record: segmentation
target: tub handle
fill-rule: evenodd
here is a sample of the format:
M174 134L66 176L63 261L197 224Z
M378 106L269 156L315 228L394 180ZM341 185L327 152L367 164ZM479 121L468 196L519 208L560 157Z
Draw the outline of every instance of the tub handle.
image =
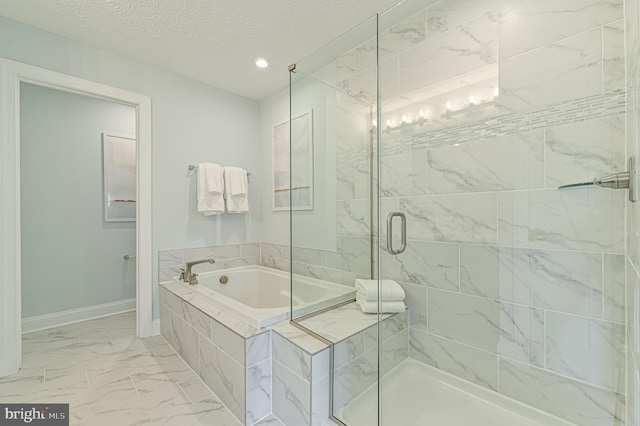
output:
M387 217L387 249L389 253L395 255L400 254L405 251L407 243L406 230L406 216L401 212L391 212ZM401 221L401 246L398 250L393 248L393 217L400 217Z

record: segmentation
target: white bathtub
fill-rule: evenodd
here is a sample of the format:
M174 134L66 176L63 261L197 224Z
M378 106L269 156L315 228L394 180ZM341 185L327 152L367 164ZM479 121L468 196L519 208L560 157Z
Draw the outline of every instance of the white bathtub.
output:
M218 271L198 274L199 284L190 286L174 278L174 281L186 286L192 291L205 295L217 306L257 328L265 327L289 318L291 277L289 273L260 266L245 266ZM355 298L355 288L293 274L294 296L293 304L294 316L298 316L328 307ZM228 279L225 285L220 280L225 275Z

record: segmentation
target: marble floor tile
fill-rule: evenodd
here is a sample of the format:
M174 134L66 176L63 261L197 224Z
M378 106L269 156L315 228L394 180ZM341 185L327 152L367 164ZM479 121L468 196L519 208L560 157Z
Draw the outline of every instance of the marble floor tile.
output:
M178 381L179 386L182 390L193 403L203 402L208 401L216 401L219 399L213 393L204 383L199 377L194 374L192 377Z
M53 397L49 397L48 402L70 403L70 414L72 421L78 421L92 416L95 412L97 407L106 406L113 406L119 403L133 398L137 398L139 395L133 382L130 377L125 377L97 388L68 397Z
M241 424L191 369L160 336L143 339L135 338L135 313L126 313L23 335L23 367L18 374L0 379L0 403L46 402L70 404L70 424L98 426L145 424L154 425L198 425L235 426Z

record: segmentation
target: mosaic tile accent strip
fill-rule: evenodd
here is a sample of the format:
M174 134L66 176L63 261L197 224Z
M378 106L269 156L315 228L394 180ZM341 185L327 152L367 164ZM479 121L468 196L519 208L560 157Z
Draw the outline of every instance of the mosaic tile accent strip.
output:
M410 135L399 130L397 136L392 134L383 134L384 155L393 155L413 150L426 149L466 142L474 140L491 138L520 133L543 128L548 128L600 118L624 114L626 106L626 93L623 89L552 104L543 109L525 113L510 113L457 126ZM341 157L340 162L364 160L368 158L369 153L362 150L354 150ZM412 124L405 124L410 132Z

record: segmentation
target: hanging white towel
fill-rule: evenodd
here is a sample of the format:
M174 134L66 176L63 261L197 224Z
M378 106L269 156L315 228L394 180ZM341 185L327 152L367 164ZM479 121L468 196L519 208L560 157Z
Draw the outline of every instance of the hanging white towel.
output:
M248 194L248 182L247 173L244 169L237 167L225 167L225 179L227 179L229 183L229 193L234 196L240 195L244 195Z
M397 313L404 312L406 309L405 305L403 301L381 301L380 304L380 313ZM374 301L358 300L356 297L356 302L362 311L366 313L378 313L378 302Z
M223 187L223 173L219 174L220 183L212 185L214 190L212 193L209 189L208 181L215 178L215 167L207 167L206 163L198 163L196 187L197 195L197 211L204 214L206 216L221 214L225 212L225 205L222 191L215 192L216 188ZM210 169L214 175L208 176L207 172ZM214 165L219 167L222 171L222 166Z
M367 301L377 301L379 297L383 301L401 301L405 299L405 293L401 286L396 282L392 280L381 280L380 285L377 280L356 279L355 282L356 294L360 300ZM380 295L379 292L379 287L380 289Z
M206 189L210 194L215 195L222 195L224 192L224 168L218 164L214 163L204 163L206 182Z
M224 172L226 209L228 213L244 213L249 211L248 192L248 182L246 170L236 167L225 167Z

